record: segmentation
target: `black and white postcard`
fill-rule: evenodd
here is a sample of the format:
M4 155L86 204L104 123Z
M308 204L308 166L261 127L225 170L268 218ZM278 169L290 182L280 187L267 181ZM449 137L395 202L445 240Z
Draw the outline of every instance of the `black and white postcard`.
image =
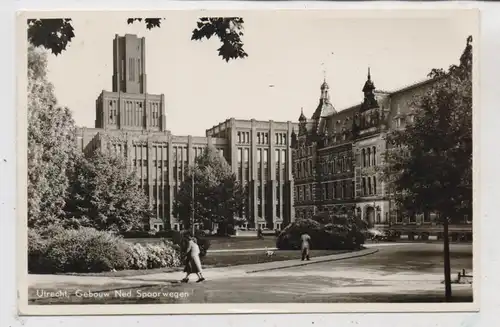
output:
M473 9L428 10L253 10L73 11L19 12L17 16L18 180L18 219L18 296L21 315L236 313L455 311L478 310L477 230L476 175L472 160L477 108L477 55L479 12Z

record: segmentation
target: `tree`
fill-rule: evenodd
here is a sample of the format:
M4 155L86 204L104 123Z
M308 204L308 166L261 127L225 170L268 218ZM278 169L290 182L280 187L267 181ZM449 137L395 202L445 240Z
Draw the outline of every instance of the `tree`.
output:
M28 144L28 152L27 156L28 164L28 227L42 227L54 223L63 213L68 184L68 174L77 155L75 136L75 126L69 109L58 106L54 93L52 84L47 81L47 55L45 51L29 46L28 51Z
M448 225L453 222L462 222L465 215L472 216L472 37L469 37L459 65L451 65L448 71L433 69L429 76L435 79L430 89L412 101L411 106L416 110L415 121L403 130L391 131L387 136L388 150L385 154L384 179L390 183L395 192L396 203L410 213L436 211L443 225L444 249L444 270L447 302L451 300L451 285Z
M128 169L125 159L116 155L97 151L87 158L81 157L75 168L74 180L71 185L66 208L67 217L63 224L73 228L82 226L117 232L123 232L131 230L141 230L153 215L150 207L148 198L141 187L135 171Z
M194 223L200 223L204 225L210 225L216 222L222 231L226 232L228 227L235 224L236 220L245 207L246 200L245 191L241 184L237 180L230 167L223 157L212 147L207 147L201 156L196 158L195 163L187 172L183 182L175 199L173 213L182 220L185 226L192 227L192 210L193 206L192 195L192 186L194 177Z
M244 20L240 17L201 17L197 22L197 27L193 30L191 40L198 40L209 39L213 36L218 37L222 44L217 53L226 61L233 59L244 58L248 56L244 50L242 41ZM40 46L52 51L53 54L58 55L64 51L75 36L74 29L71 24L72 20L69 18L61 18L59 19L28 19L28 39L31 44L35 46ZM148 30L155 28L160 28L163 18L128 18L126 23L131 24L137 22L144 22Z

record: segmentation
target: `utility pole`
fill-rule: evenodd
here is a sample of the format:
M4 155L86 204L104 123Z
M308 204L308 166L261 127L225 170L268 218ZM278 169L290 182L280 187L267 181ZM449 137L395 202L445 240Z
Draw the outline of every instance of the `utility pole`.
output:
M193 238L195 235L195 224L194 226L195 220L195 207L194 209L195 203L195 194L194 189L195 185L194 180L195 179L194 168L193 169L192 174L191 179L192 177L192 199L191 218L191 230Z

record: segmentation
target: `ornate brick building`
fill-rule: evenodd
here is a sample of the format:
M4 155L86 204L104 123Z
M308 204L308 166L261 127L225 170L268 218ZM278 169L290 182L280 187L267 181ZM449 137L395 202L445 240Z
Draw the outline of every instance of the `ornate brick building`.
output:
M145 49L145 39L132 35L121 36L116 35L113 45L113 75L112 92L102 91L96 101L96 113L95 128L79 128L77 137L78 147L87 154L96 150L115 152L124 156L130 167L136 171L142 188L148 196L156 215L150 222L150 228L159 230L172 228L178 230L183 228L181 220L172 213L174 199L183 180L185 171L203 151L208 146L214 146L231 166L238 179L249 188L248 210L242 214L248 219L247 227L275 228L280 229L285 225L294 220L292 167L290 140L295 124L291 122L283 122L229 119L205 131L206 136L176 136L166 129L165 102L164 95L147 94L147 83Z
M440 229L436 224L436 214L428 212L408 216L400 211L391 199L391 192L381 179L379 170L386 147L385 135L390 130L402 128L413 122L414 114L409 101L415 96L423 93L434 83L431 79L402 88L392 92L377 91L369 71L363 89L363 101L359 104L337 112L329 98L329 87L325 80L321 86L319 104L309 120L301 111L298 132L292 135L295 190L295 213L297 218L310 218L314 215L324 211L339 215L350 213L357 214L372 226L399 230L411 236L420 233L439 234ZM450 230L471 236L471 225L466 216L462 225L452 226Z

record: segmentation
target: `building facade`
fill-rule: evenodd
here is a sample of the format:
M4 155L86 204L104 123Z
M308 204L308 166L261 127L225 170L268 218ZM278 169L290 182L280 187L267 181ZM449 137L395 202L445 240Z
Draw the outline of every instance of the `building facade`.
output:
M408 237L416 235L439 235L441 230L437 223L437 215L431 212L418 213L409 215L398 208L392 199L389 187L382 181L379 168L383 163L383 156L387 146L384 136L390 131L396 129L404 129L406 125L412 123L415 115L410 104L413 98L426 92L433 84L431 79L402 88L393 92L386 92L376 90L369 71L363 90L363 100L360 104L338 111L332 105L326 80L321 86L319 104L310 119L300 112L298 134L293 133L293 160L295 188L295 209L297 218L308 218L325 211L335 215L356 214L373 227L397 230ZM472 223L465 216L462 224L451 226L450 230L467 237L472 237Z
M227 140L227 158L237 178L248 190L248 203L247 210L244 214L247 219L253 222L250 227L265 229L276 229L280 230L294 219L293 193L292 154L290 141L295 124L291 122L283 122L247 120L237 120L232 118L206 131L206 136Z
M95 128L79 128L77 132L78 147L85 153L89 154L95 151L111 151L125 157L130 168L135 170L140 181L141 189L145 192L156 215L150 222L149 228L159 230L168 229L183 230L182 220L173 215L173 204L188 167L194 163L195 158L209 146L214 147L230 165L238 180L248 187L248 210L242 214L248 219L245 227L279 229L294 220L292 162L290 140L295 124L291 122L282 122L229 119L207 130L204 136L176 136L166 129L166 119L165 98L163 94L147 94L145 39L132 35L116 36L113 42L113 65L112 92L103 90L96 100L96 113Z

